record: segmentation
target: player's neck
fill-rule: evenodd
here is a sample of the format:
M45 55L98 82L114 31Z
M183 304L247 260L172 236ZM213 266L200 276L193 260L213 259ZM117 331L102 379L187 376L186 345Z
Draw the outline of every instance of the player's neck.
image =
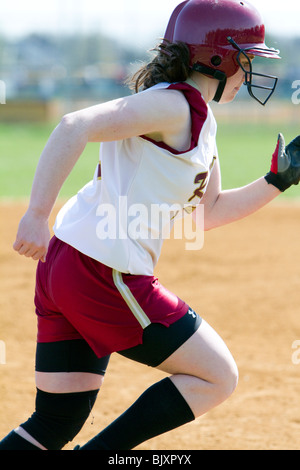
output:
M218 83L217 81L203 75L197 72L194 72L185 82L197 89L201 94L205 102L208 103L213 100L213 98L215 95Z

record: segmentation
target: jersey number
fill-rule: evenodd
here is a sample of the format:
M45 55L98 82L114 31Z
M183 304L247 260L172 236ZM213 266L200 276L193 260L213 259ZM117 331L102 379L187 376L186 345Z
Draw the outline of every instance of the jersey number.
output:
M190 202L196 197L198 197L200 200L203 196L205 187L206 187L209 173L208 172L204 172L197 175L196 176L194 182L194 184L199 184L200 182L200 186L195 190L193 195L190 197L188 201Z

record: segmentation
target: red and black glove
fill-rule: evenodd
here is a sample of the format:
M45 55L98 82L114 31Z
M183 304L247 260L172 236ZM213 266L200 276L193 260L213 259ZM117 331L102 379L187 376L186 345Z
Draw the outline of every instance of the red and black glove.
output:
M265 177L266 181L276 187L282 192L283 192L292 185L298 185L300 180L300 136L297 137L285 147L285 141L283 135L279 134L276 148L272 158L271 168L269 173Z

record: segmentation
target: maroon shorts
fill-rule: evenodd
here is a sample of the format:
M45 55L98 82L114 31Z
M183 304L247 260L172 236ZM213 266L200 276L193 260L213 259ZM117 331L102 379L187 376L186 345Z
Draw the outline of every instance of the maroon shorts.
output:
M113 352L125 350L142 343L143 332L146 327L153 323L159 323L168 327L186 314L189 308L187 304L162 286L154 276L134 275L123 274L86 256L67 244L54 237L50 243L46 263L39 262L37 270L35 300L36 312L38 319L38 330L37 339L38 343L54 342L75 339L84 339L90 346L98 357L103 357Z

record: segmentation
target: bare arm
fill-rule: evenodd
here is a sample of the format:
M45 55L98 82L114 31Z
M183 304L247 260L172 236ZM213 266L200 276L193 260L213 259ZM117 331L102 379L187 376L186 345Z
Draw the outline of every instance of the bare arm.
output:
M280 133L278 136L276 148L272 156L270 171L263 177L244 187L226 191L221 191L221 182L219 161L215 167L205 195L202 201L205 207L205 218L204 225L207 230L241 219L253 213L270 202L283 192L293 185L298 185L300 181L300 136L298 136L286 146L284 136Z
M62 185L84 149L87 142L78 134L75 134L75 130L68 123L64 118L51 135L41 155L36 171L32 187L30 200L28 210L20 222L15 242L13 247L19 254L27 257L31 257L36 260L40 259L44 262L50 238L50 233L48 225L48 220Z
M65 116L51 135L42 153L36 170L28 209L20 223L14 247L19 254L45 261L50 235L49 236L48 220L63 183L69 175L88 142L100 142L118 140L130 137L156 132L160 132L167 142L169 137L182 131L183 124L188 120L189 110L186 100L178 91L171 91L157 90L153 92L142 93L88 108Z
M201 204L204 204L204 230L210 230L228 224L246 217L255 212L273 200L281 193L277 188L272 185L267 183L264 177L261 178L243 187L229 190L221 191L221 182L219 164L218 161L214 168L206 193L203 198ZM195 211L194 218L197 217L197 211Z

